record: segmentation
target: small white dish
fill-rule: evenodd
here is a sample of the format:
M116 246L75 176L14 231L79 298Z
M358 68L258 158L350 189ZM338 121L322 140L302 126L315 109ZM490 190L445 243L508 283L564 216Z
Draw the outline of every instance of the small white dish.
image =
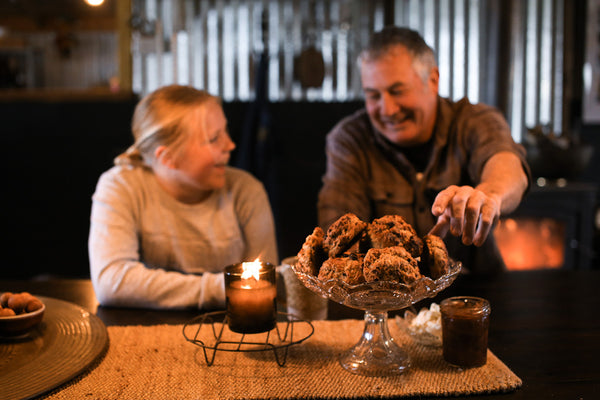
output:
M396 321L399 327L409 335L415 342L424 346L433 347L440 347L442 343L441 327L438 329L433 329L427 330L414 324L414 319L418 316L409 310L406 310L403 318L396 316Z

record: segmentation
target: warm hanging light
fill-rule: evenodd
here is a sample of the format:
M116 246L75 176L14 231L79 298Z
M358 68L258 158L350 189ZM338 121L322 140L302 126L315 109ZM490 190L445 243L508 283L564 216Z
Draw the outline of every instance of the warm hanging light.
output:
M98 6L102 4L103 4L104 0L85 0L86 3L91 6Z

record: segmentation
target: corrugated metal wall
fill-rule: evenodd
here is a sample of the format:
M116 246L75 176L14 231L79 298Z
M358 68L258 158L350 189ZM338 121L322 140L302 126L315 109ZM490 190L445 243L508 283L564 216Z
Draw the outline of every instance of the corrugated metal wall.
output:
M526 129L539 125L547 125L555 132L562 132L564 118L564 0L372 0L132 0L132 33L133 91L142 95L168 83L190 84L221 96L226 101L255 99L257 80L264 71L270 100L349 101L363 98L355 59L371 33L383 27L385 21L393 20L395 24L409 26L419 31L436 51L440 70L440 94L455 99L467 96L474 102L485 102L505 109L516 140L521 141ZM75 42L69 57L61 57L57 49L55 33L28 34L26 39L29 46L39 52L43 65L40 82L43 87L81 89L107 85L111 77L118 75L118 44L116 32L86 32L74 33ZM501 23L507 25L509 44L499 42L506 37L499 35ZM501 46L509 47L509 60L501 59ZM309 69L316 59L323 70ZM509 18L502 17L500 10L509 7ZM393 18L384 14L393 5ZM259 69L261 57L267 62ZM506 99L506 104L498 104L499 99ZM298 71L313 75L307 78Z
M268 52L268 95L271 100L303 100L347 101L360 97L360 82L354 63L359 51L372 31L383 27L383 1L330 0L316 1L292 0L259 0L251 1L229 0L135 0L133 8L134 20L139 22L134 32L132 49L134 76L133 84L135 92L146 93L164 84L175 82L194 85L220 95L224 100L251 100L255 93L255 81L260 56ZM316 56L320 57L324 67L322 84L318 87L307 87L299 80L294 67L305 49L316 49Z

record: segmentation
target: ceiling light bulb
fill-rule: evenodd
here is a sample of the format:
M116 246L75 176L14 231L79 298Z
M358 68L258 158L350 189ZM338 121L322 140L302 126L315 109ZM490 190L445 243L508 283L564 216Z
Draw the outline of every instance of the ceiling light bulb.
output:
M104 1L105 0L85 0L86 3L91 6L97 6L101 5Z

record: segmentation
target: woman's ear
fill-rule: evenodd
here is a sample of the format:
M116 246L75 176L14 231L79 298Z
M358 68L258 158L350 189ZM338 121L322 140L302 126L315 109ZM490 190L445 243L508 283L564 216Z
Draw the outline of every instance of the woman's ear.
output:
M172 169L176 168L175 162L173 158L170 150L165 146L161 145L156 148L154 152L155 159L162 165L168 168Z

